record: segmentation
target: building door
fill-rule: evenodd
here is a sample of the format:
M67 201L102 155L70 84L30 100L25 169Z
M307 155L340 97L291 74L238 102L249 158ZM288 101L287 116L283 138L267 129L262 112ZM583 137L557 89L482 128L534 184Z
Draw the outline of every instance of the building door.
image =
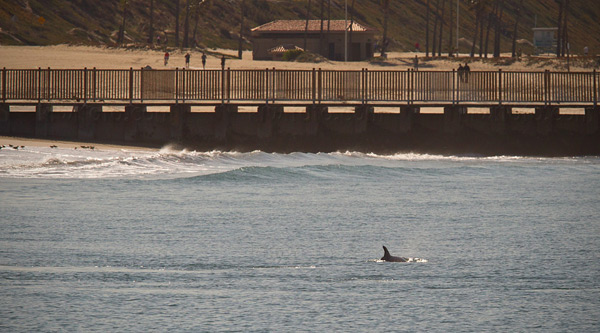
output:
M351 48L351 53L350 60L353 61L358 61L362 60L361 57L361 44L359 43L352 43Z
M329 43L328 58L331 60L335 60L335 43Z
M369 59L373 57L373 52L372 45L369 41L367 44L366 42L366 58Z

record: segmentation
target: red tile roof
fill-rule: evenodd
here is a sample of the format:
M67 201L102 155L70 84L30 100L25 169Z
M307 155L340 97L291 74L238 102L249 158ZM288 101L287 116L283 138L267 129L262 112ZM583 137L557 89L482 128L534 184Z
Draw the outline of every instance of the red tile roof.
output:
M255 32L305 32L306 20L276 20L254 28L250 31ZM330 20L330 31L335 32L344 32L345 20ZM321 20L309 20L308 29L309 32L320 32L321 24ZM376 30L356 22L353 22L352 29L353 32L359 32L374 31ZM327 30L328 20L323 20L323 28L326 33ZM347 27L350 28L350 22L348 19L347 23Z

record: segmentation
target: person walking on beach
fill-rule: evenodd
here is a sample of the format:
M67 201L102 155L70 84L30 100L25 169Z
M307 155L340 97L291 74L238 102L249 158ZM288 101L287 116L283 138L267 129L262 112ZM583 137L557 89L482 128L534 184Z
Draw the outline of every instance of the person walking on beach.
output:
M460 82L464 82L464 69L462 65L463 64L459 64L459 66L457 70L458 75Z
M221 59L221 65L223 71L225 68L225 63L226 61L224 55L223 55Z
M205 69L206 61L207 57L205 53L203 53L202 58L202 63L203 69Z
M165 52L164 57L164 66L167 66L169 59L170 56L168 52Z
M470 74L470 66L469 68L468 63L465 63L464 70L464 75L465 83L468 83Z
M190 62L190 57L191 57L189 53L190 52L186 53L185 58L185 60L186 68L190 69L189 68Z
M418 71L418 67L419 63L418 57L419 56L415 55L414 62L414 67L416 71Z

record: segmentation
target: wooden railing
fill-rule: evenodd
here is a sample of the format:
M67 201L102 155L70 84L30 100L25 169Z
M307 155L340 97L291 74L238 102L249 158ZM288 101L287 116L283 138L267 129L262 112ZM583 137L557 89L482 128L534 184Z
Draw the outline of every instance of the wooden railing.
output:
M0 93L2 101L81 101L85 102L114 101L126 102L163 101L183 102L190 101L262 101L266 103L293 101L307 103L338 102L398 102L413 103L418 102L473 103L584 103L597 105L600 97L600 76L595 70L591 72L554 72L474 71L467 74L460 74L455 71L403 71L363 70L345 71L316 69L308 70L279 70L275 69L255 70L188 70L184 69L162 70L126 69L122 70L90 69L4 69L1 73Z

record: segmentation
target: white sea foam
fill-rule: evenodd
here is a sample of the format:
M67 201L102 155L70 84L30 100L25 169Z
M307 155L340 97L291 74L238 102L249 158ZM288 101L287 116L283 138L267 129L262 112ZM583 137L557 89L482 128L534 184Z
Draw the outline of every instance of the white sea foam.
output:
M172 178L200 176L253 167L290 168L332 166L377 166L390 168L401 167L413 167L412 162L443 161L447 162L482 161L500 162L535 161L539 159L505 156L494 157L448 156L409 153L385 155L347 151L330 153L300 153L282 154L253 151L249 153L213 151L201 152L177 149L171 146L166 146L157 151L124 149L118 150L54 148L44 147L28 147L18 150L0 149L0 177L55 178L94 178L137 177Z

